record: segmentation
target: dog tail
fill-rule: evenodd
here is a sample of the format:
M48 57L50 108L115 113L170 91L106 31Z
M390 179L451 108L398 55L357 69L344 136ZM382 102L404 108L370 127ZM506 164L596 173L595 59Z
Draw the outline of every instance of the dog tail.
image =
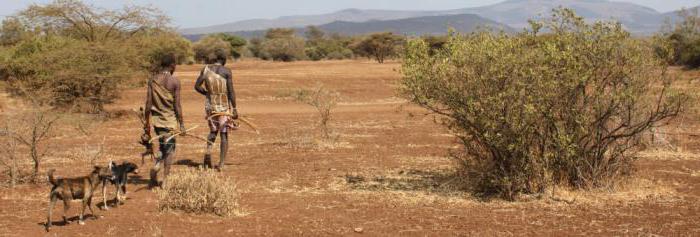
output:
M50 171L49 169L47 176L48 174L48 181L53 185L57 185L57 182L53 175L55 171L55 169L51 169Z

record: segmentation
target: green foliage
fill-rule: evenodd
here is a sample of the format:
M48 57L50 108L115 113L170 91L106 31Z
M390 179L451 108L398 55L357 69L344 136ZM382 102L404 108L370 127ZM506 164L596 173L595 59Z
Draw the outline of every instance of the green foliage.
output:
M422 37L424 38L422 39L427 43L429 48L430 48L430 54L433 55L437 53L438 51L443 50L449 39L449 37L447 36L437 36L430 35Z
M399 50L404 41L404 37L396 35L390 32L386 32L384 33L379 33L371 34L361 41L357 42L352 46L352 50L358 55L370 57L374 57L379 63L383 63L385 59L398 56Z
M8 17L2 21L2 25L0 27L0 46L9 46L14 45L27 38L30 34L25 27L18 18L14 17Z
M148 70L153 70L153 65L163 54L174 54L181 60L191 56L189 43L166 26L168 19L155 8L128 6L118 10L106 10L94 7L77 0L56 0L48 4L42 5L34 4L3 21L0 31L0 43L8 47L0 61L4 61L0 70L0 79L8 82L7 89L11 94L29 99L39 103L62 107L72 106L83 112L100 112L105 104L110 103L119 96L118 89L139 76L145 78Z
M669 54L673 57L669 58L673 63L691 68L700 68L700 17L698 14L698 8L692 11L688 10L684 10L679 13L679 17L683 20L676 23L669 32L665 32L661 38L666 41L661 41L656 45L661 54Z
M272 28L267 31L265 35L265 39L271 40L274 39L281 39L290 38L294 37L295 33L295 30L290 28Z
M483 32L466 35L451 35L443 49L435 52L426 41L419 39L409 41L404 57L400 90L404 97L442 117L445 125L459 137L465 147L465 154L456 158L465 166L465 174L473 178L479 191L485 194L497 194L512 200L519 194L541 193L550 185L562 184L582 188L607 187L631 171L634 152L639 149L639 141L643 132L680 113L687 103L687 96L674 92L670 87L672 80L666 72L667 64L656 57L653 49L648 43L631 38L620 24L600 22L588 24L568 9L554 10L552 20L533 22L533 31L512 35ZM549 34L543 35L538 34L540 27Z
M144 32L148 29L163 29L169 20L158 9L150 7L128 6L118 10L105 10L86 4L79 0L56 0L46 5L34 4L16 14L15 18L24 25L24 29L32 29L43 34L59 35L91 42L120 39L127 39Z
M79 111L90 112L102 111L104 104L112 102L118 95L117 87L132 78L138 71L131 70L137 66L132 59L138 56L132 54L128 47L121 47L119 42L94 43L60 36L44 36L21 42L13 50L7 64L8 84L7 89L13 94L33 100L39 103L62 107L76 106Z
M307 27L305 34L307 39L305 52L309 59L316 61L324 59L328 59L335 60L353 58L353 51L348 48L351 41L350 37L345 37L338 34L333 34L329 37L320 29L314 26Z
M194 44L193 48L195 55L195 60L200 62L209 63L209 61L215 59L217 55L223 55L228 58L232 50L230 43L214 35L210 35L201 39Z
M248 49L254 57L260 58L264 60L267 60L267 58L265 58L262 52L262 44L263 40L259 38L254 38L250 40L249 43Z
M294 35L294 29L275 28L277 29L270 29L266 34L265 40L259 43L259 48L257 54L263 59L271 59L275 61L280 61L287 62L306 59L305 48L305 40ZM254 43L258 42L251 42Z
M159 69L158 63L164 55L175 55L178 64L184 64L190 61L194 54L191 42L175 32L169 31L152 31L154 32L137 37L132 38L129 43L131 47L139 51L137 53L143 69L153 72Z
M218 33L211 36L216 37L217 37L222 39L230 44L231 51L230 54L234 59L239 59L242 55L242 51L248 42L245 39L238 36L233 35L225 33Z

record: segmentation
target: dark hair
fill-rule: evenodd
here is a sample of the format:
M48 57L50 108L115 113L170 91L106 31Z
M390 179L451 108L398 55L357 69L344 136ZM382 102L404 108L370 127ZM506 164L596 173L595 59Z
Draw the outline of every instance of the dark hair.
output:
M223 65L225 65L227 60L228 55L226 51L224 50L215 50L214 52L209 55L208 56L206 62L207 63L209 64L220 63Z
M174 55L172 54L163 54L160 60L160 67L164 69L165 68L167 68L177 64L177 61Z

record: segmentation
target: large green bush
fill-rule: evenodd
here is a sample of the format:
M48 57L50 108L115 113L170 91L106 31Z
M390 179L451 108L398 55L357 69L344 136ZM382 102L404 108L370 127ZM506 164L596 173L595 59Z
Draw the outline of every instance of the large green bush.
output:
M251 42L251 44L255 44L257 48L259 57L263 59L271 59L275 61L280 61L287 62L307 59L306 58L305 43L304 39L299 37L294 34L295 33L294 29L279 28L269 29L266 34L265 39L261 42Z
M631 171L634 152L638 150L641 133L682 112L686 97L673 91L665 62L656 58L653 49L647 43L634 39L617 23L600 22L589 24L568 9L555 10L550 20L532 24L532 31L512 35L484 32L467 35L451 35L442 50L432 50L429 44L420 39L411 40L407 45L402 71L404 76L400 88L402 94L413 102L443 117L445 125L460 138L465 147L465 155L458 156L466 173L475 180L479 192L486 194L497 194L511 200L521 193L540 193L551 185L567 185L580 188L607 187Z
M56 0L46 4L33 4L5 20L0 28L0 44L7 48L0 71L0 79L8 82L7 90L11 93L40 103L63 107L73 107L85 112L100 112L104 105L113 101L119 94L118 89L126 85L132 79L145 79L149 70L155 70L154 64L163 54L173 54L182 60L191 55L189 43L166 26L168 19L156 9L148 7L128 6L118 10L109 10L97 8L77 0Z
M135 55L131 54L129 48L116 46L119 42L107 43L94 43L57 36L37 37L29 41L25 41L16 46L7 63L8 83L7 90L16 95L35 100L37 102L60 107L70 107L77 106L78 111L89 112L97 112L102 111L103 105L111 102L118 97L118 89L122 84L136 75L138 71L133 71Z

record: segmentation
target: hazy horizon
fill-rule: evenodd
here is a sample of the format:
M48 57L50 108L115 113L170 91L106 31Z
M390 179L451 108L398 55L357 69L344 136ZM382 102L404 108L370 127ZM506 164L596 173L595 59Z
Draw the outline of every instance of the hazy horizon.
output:
M284 16L320 14L333 12L349 8L393 10L444 10L483 6L503 2L503 0L473 0L469 1L457 0L441 0L435 1L413 0L338 0L334 1L314 0L283 1L277 0L259 0L254 2L238 0L216 0L202 1L180 0L161 1L155 0L127 0L121 1L103 0L85 1L86 3L99 7L112 9L119 8L125 5L151 5L159 8L172 18L172 24L179 28L185 28L207 26L227 23L244 20L265 18L270 19ZM692 7L700 5L700 0L669 0L665 1L651 0L619 0L616 2L628 2L652 8L660 12L667 12L677 10L686 7ZM0 12L2 18L11 15L33 3L44 4L52 0L13 0L3 6ZM276 6L269 9L268 6Z

